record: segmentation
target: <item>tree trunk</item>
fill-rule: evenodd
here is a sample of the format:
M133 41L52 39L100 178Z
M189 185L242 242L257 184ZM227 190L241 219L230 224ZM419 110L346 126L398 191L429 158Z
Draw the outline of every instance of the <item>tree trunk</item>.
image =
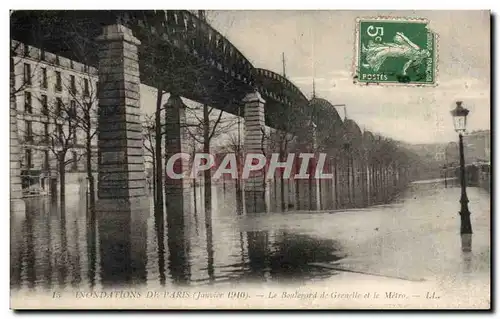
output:
M238 145L236 161L237 168L236 189L236 201L237 211L240 215L243 211L243 196L241 182L240 175L241 177L241 160L240 156L241 156L239 147Z
M300 184L300 180L296 178L295 181L295 196L296 200L295 209L298 210L299 210L301 206L300 197L300 188L299 190ZM298 174L300 171L300 166L301 164L297 158L295 158L295 164L296 162L295 169L295 174Z
M347 179L348 197L348 202L349 208L352 208L351 185L351 175L350 160L350 156L348 152L346 160L347 166Z
M153 194L156 194L156 162L155 153L152 154L153 158L152 163L153 176L152 180L153 184Z
M334 159L334 185L335 203L335 209L338 209L339 207L339 200L338 179L337 160L336 156Z
M197 218L197 191L196 182L196 178L193 178L192 184L193 192L194 209L195 219Z
M357 207L356 200L356 189L357 183L356 185L357 172L357 168L355 168L355 164L354 162L353 155L351 152L350 156L350 160L351 164L350 165L351 169L352 183L352 201L351 206L353 207Z
M205 222L208 223L211 218L212 203L211 180L211 170L209 169L204 171L204 184L205 210L206 218ZM208 105L204 104L203 107L203 151L206 155L210 153L210 132L209 134L210 127L210 123L208 109Z
M286 210L285 199L284 177L284 171L280 171L280 195L281 207L283 213ZM285 155L286 151L284 150L282 150L280 156L280 162L283 162L284 160Z
M377 188L376 181L376 168L375 164L372 164L371 167L371 202L373 206L376 202L376 192Z
M59 190L60 192L60 201L61 207L65 207L65 158L64 154L58 154L58 166L60 186Z
M158 88L157 95L156 107L155 118L155 163L156 168L155 181L155 195L154 199L155 215L159 216L163 216L163 179L161 149L162 136L161 117L161 104L163 93L162 89Z
M86 135L86 161L87 175L89 187L89 209L92 213L95 209L96 200L95 195L95 187L94 176L92 170L92 154L91 137L90 130L87 130ZM88 123L90 124L90 120ZM90 125L88 128L90 129Z

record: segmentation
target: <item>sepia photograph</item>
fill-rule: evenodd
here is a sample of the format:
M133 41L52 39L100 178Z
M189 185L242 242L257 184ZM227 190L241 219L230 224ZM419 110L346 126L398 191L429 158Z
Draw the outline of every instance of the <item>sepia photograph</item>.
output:
M41 309L243 309L314 309L345 310L372 309L460 309L491 310L491 66L491 12L487 10L164 10L10 10L10 107L9 111L10 175L10 308L14 310Z

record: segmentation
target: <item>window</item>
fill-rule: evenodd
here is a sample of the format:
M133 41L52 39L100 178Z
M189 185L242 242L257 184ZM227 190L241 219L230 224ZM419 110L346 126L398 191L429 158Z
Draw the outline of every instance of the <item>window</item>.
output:
M44 168L45 170L49 170L50 168L50 163L49 152L50 151L46 150L44 152Z
M26 121L26 142L31 143L29 142L33 142L33 135L32 122L30 121Z
M32 153L31 149L27 148L26 150L25 148L25 161L26 167L31 168L32 166Z
M62 124L58 124L56 125L57 129L58 138L61 139L63 138L63 128Z
M41 95L42 112L43 115L48 115L48 100L47 95Z
M77 153L76 151L72 151L72 168L75 172L77 170L77 166L78 162Z
M89 96L89 83L88 79L84 79L84 93L83 91L84 96Z
M76 82L75 77L74 75L70 75L70 89L72 94L76 94L77 93L76 86Z
M24 108L25 112L31 114L32 112L32 101L31 92L25 92L25 104Z
M62 99L58 97L57 99L56 97L56 117L60 117L61 116L61 112L63 108L63 104Z
M77 113L76 102L75 100L71 100L70 103L70 108L68 112L68 115L69 119L74 120L76 119Z
M44 139L45 143L49 144L49 125L48 123L44 123Z
M27 85L31 85L31 65L29 63L25 63L24 66L24 83Z
M62 91L62 82L61 73L59 71L55 71L56 77L56 83L55 87L56 91Z
M73 145L77 145L78 141L77 137L77 133L76 126L73 126L71 130L72 137L72 141Z
M41 83L41 87L45 89L47 89L48 85L47 78L47 72L46 68L42 68L41 70L42 72L41 77L42 75Z

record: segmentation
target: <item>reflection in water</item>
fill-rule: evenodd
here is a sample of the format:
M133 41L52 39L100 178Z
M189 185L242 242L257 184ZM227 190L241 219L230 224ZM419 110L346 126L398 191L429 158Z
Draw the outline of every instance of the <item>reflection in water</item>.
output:
M159 281L161 286L165 286L166 281L165 270L166 272L165 265L165 237L164 220L162 215L155 214L155 229L157 241L158 265L159 277Z
M68 274L68 258L66 224L66 211L65 207L60 207L59 212L59 227L60 231L59 233L60 239L59 237L61 247L59 256L56 257L57 268L59 269L58 274L59 274L58 278L58 286L63 289L66 285L66 281Z
M331 271L327 272L321 269L308 267L308 262L331 262L339 259L340 247L337 242L321 240L296 233L277 230L269 231L241 231L240 221L245 217L240 216L242 207L229 192L231 188L227 187L225 192L215 192L214 205L211 214L203 214L203 207L198 207L197 214L188 211L171 213L164 216L154 213L153 206L150 213L137 215L117 214L96 214L86 211L84 201L67 196L64 208L46 198L26 200L26 214L11 216L11 287L15 289L59 289L75 287L93 289L146 284L150 286L189 285L203 285L226 281L268 281L305 280L332 275ZM202 206L203 201L199 197L197 201Z
M206 222L206 242L207 264L207 272L210 284L211 283L215 281L214 262L214 257L213 236L212 222L210 218L210 220Z
M33 288L36 280L35 267L35 255L34 239L33 222L34 216L30 215L25 218L24 227L26 236L25 237L25 248L26 246L25 254L26 254L24 262L22 262L26 264L26 276L27 284L28 288ZM25 205L31 208L31 203Z
M167 212L167 244L169 253L168 257L169 263L169 269L172 280L175 284L184 285L189 282L190 274L190 269L187 256L189 248L188 241L186 236L184 211L174 210Z
M267 231L247 232L248 242L249 271L251 277L256 278L261 277L266 280L272 279L279 281L310 279L313 277L322 277L331 275L332 271L319 270L307 264L314 262L333 262L342 258L340 252L340 245L336 242L332 240L319 240L306 235L294 234L283 231L276 232L272 239Z
M98 219L98 223L97 227L99 235L99 242L101 283L103 287L130 286L144 285L146 281L146 267L147 257L146 252L147 230L146 222L143 212L131 212L124 211L100 213Z
M89 281L89 286L92 290L96 285L96 274L97 252L97 244L96 235L97 237L96 230L97 226L95 216L90 214L87 217L86 233L88 262L87 280Z
M468 274L472 272L472 252L462 252L462 259L463 265L462 263L464 275L465 274Z
M118 218L121 216L113 216L116 217L112 219L99 218L98 229L100 243L99 255L100 253L100 270L101 280L103 287L108 287L126 285L130 284L132 271L131 266L131 258L130 254L131 250L128 231L130 228L130 222L125 218Z

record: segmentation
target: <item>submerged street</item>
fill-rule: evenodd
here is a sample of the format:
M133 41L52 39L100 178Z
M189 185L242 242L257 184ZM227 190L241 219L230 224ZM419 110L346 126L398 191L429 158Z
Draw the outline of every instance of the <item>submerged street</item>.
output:
M161 245L155 231L153 213L148 220L147 236L144 240L147 247L147 255L143 260L145 272L135 283L149 289L160 289L174 285L205 286L209 285L232 286L241 283L263 286L288 285L295 287L323 284L333 288L356 284L358 288L364 285L391 286L432 284L442 289L464 289L469 297L489 299L490 277L490 194L478 188L468 188L473 229L472 253L461 253L459 230L459 188L444 188L443 182L414 183L391 204L344 211L292 212L237 216L229 196L218 190L212 218L212 227L205 226L203 213L198 212L187 219L183 238L170 238L167 231ZM42 199L35 199L28 203L26 216L13 216L11 231L11 286L16 291L41 291L55 287L59 289L102 289L125 276L100 266L99 234L87 222L83 203L78 210L67 209L65 217L61 218L60 212Z

